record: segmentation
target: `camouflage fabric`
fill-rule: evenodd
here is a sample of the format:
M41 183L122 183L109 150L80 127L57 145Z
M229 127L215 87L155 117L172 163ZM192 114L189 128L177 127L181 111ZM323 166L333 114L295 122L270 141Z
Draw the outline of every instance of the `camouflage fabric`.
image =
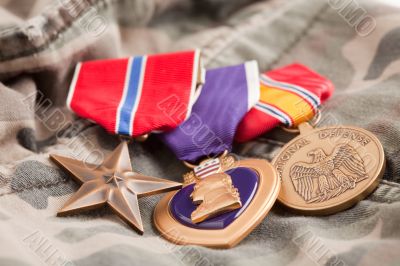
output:
M326 265L400 265L400 225L400 108L400 6L397 1L272 0L268 1L218 0L141 0L123 1L101 0L75 0L43 1L2 0L0 12L0 183L0 265ZM48 154L52 152L90 160L94 150L108 154L118 143L118 138L107 134L100 127L74 117L64 106L68 86L76 61L179 50L196 47L201 48L206 66L211 68L256 59L263 71L297 61L309 66L332 80L336 87L335 96L322 108L323 124L344 124L362 127L375 133L383 144L387 159L386 172L379 186L369 197L350 209L330 216L316 217L295 215L276 204L264 221L237 247L227 250L216 250L194 246L178 246L170 244L161 237L152 224L152 211L162 195L140 199L145 235L139 236L107 209L62 218L56 217L56 212L78 187L69 177L49 161ZM179 181L186 169L154 135L146 142L129 146L134 167L143 173ZM285 141L282 131L277 130L251 142L234 147L239 156L272 159Z

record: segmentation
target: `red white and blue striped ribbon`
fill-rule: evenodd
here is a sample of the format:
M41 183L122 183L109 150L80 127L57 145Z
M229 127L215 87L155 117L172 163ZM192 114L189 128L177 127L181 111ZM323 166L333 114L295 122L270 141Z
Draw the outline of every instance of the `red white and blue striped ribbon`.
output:
M112 133L131 136L135 137L156 131L172 130L190 116L192 106L199 93L196 89L201 76L200 59L199 51L186 51L175 53L154 55L136 56L128 58L84 62L77 65L67 100L68 107L83 118L89 119L102 126L108 131ZM175 112L167 112L159 106L166 102L170 105L175 104Z

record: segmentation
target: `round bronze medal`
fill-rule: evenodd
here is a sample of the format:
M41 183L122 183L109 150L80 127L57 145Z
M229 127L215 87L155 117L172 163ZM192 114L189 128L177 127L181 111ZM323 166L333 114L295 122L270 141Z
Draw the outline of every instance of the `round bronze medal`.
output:
M278 199L280 203L296 211L304 214L321 215L331 214L349 208L367 196L377 187L385 169L385 160L383 148L377 137L370 132L360 128L345 126L324 127L315 129L306 123L299 125L300 134L282 148L282 149L272 162L282 182Z

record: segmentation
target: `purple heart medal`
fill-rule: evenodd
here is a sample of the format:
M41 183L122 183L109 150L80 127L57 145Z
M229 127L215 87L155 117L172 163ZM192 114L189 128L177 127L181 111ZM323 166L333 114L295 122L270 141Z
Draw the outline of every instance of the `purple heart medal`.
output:
M237 126L240 121L249 110L259 99L259 78L258 65L254 60L243 64L210 70L206 72L205 82L200 95L193 107L191 116L177 128L160 136L166 145L174 152L176 156L193 170L184 175L184 186L181 190L167 194L157 205L154 212L154 219L155 225L164 238L176 244L188 245L192 244L216 248L229 248L235 246L253 230L265 217L275 202L279 193L280 185L277 175L272 165L265 160L259 159L236 160L234 156L229 154ZM194 164L200 161L198 165Z

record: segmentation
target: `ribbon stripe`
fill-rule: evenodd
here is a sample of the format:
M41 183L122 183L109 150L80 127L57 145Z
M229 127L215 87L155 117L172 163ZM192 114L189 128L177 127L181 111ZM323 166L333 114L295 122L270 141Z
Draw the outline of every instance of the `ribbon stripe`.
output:
M278 108L272 105L268 104L266 104L260 101L260 102L257 103L254 108L261 111L261 112L265 112L267 114L273 116L281 121L281 123L286 124L284 125L289 125L293 124L293 122L291 118L284 112L282 111Z
M124 91L124 95L121 100L121 102L116 120L117 124L115 132L116 134L131 135L133 134L133 123L135 115L141 95L143 79L143 74L145 70L146 56L138 56L140 57L135 57L129 60L128 67L127 76Z

